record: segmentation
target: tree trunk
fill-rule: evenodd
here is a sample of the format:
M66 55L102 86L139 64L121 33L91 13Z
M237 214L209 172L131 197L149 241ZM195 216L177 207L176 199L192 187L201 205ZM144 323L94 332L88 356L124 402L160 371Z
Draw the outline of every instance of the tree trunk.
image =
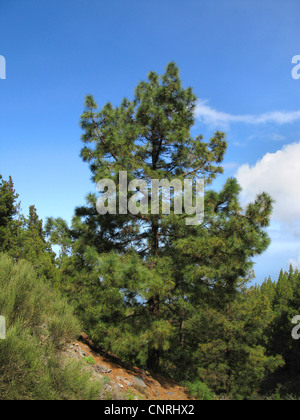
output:
M159 349L155 349L154 347L150 345L148 351L147 368L152 371L159 372L160 368L160 353ZM152 238L151 248L153 256L158 256L159 244L159 225L157 220L152 223ZM149 300L149 308L154 318L160 319L160 297L158 294L154 296Z
M180 336L181 346L182 350L184 350L185 346L185 322L186 321L182 320L180 328L180 334L181 338Z
M147 369L157 373L160 372L160 354L159 349L157 350L158 349L149 348L148 355L147 365Z
M159 372L160 370L160 353L159 349L155 349L153 346L149 346L148 353L147 368L155 372ZM149 300L150 309L154 317L159 318L160 316L159 299L159 295L157 295L152 298Z
M155 372L160 372L160 350L155 348L150 345L148 351L147 368ZM158 257L159 247L159 218L152 221L152 229L150 242L152 256ZM149 299L149 308L153 315L153 317L159 319L160 317L160 297L158 294ZM161 142L158 148L157 144L153 144L152 161L152 169L155 170L157 169L157 164L160 154Z

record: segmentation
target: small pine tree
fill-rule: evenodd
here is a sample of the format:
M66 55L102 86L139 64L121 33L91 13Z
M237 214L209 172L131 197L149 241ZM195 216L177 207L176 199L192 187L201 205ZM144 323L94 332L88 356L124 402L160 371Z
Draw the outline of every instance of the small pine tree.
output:
M11 176L8 181L4 181L0 174L0 252L9 252L13 254L18 252L18 235L20 226L20 222L16 219L19 213L19 205L17 202L18 196L15 191L13 182Z
M52 251L51 246L45 239L46 235L43 228L43 222L39 218L35 206L30 206L29 211L29 217L23 219L23 228L21 232L22 254L22 258L23 258L32 263L35 269L38 274L55 283L57 279L57 269L55 265L55 253Z

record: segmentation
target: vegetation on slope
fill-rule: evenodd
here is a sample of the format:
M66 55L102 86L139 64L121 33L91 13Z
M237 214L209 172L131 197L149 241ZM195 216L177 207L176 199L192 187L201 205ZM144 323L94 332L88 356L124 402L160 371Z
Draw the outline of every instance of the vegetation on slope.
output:
M73 311L64 299L38 276L30 263L23 260L16 263L10 256L0 254L0 305L1 315L6 318L7 334L6 340L0 340L0 400L41 400L98 399L101 391L100 384L96 381L92 381L90 375L84 371L80 364L66 361L61 352L62 344L77 337L80 332L80 325L73 315Z

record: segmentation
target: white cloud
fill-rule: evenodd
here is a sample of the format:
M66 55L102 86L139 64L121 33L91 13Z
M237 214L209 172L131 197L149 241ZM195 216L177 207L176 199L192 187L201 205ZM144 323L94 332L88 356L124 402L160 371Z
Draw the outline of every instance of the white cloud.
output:
M289 265L291 265L295 268L300 269L300 254L296 260L294 259L289 259Z
M244 115L234 115L216 110L212 108L208 105L206 100L199 100L195 111L195 115L197 119L206 124L216 126L225 126L231 123L238 123L255 124L253 125L271 123L280 125L294 122L300 120L300 110L288 112L284 111L277 111L265 113L257 115L246 114Z
M255 165L251 166L247 164L241 166L238 170L236 176L242 188L242 200L245 204L255 200L256 195L264 191L270 194L275 201L271 227L269 231L272 241L272 243L267 253L262 256L262 266L266 262L265 258L272 260L274 268L281 263L283 269L287 269L288 265L291 264L300 269L300 248L299 244L300 232L300 143L296 143L284 147L275 153L268 153L259 161Z
M258 193L265 192L269 193L275 201L273 216L274 221L285 224L287 228L299 229L300 213L300 142L286 146L275 153L267 153L261 160L257 162L255 166L243 165L237 170L237 178L243 190L241 195L246 202L253 201Z

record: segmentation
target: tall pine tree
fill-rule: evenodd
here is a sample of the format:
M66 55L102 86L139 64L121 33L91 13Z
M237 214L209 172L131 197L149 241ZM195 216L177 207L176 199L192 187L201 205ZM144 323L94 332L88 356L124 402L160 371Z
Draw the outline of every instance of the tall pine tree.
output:
M72 299L78 302L77 307L92 338L105 347L132 361L147 365L151 369L157 370L162 366L166 369L186 369L192 354L207 339L205 330L201 335L191 320L197 320L196 310L205 304L220 312L229 324L239 289L246 281L253 265L252 258L265 250L270 242L264 228L268 226L273 203L266 194L262 194L243 211L239 202L240 187L235 179L229 179L221 192L206 191L204 224L197 226L185 226L186 214L175 214L173 205L168 216L161 211L153 216L149 203L148 214L121 214L119 206L116 215L99 215L96 209L97 194L88 195L88 205L77 209L71 229L61 221L49 221L48 232L66 250L69 246L70 254L65 252L62 265L62 281ZM183 88L176 64L170 63L162 77L151 71L147 81L139 82L132 101L125 98L117 108L108 102L100 111L92 96L86 97L85 110L81 120L84 146L81 153L83 160L89 163L94 183L108 177L118 185L120 171L128 171L128 183L135 179L144 180L149 187L151 179L181 180L204 179L207 187L223 170L221 166L227 146L224 133L217 132L207 142L201 135L195 138L191 136L197 99L191 88ZM228 351L223 357L233 360ZM198 366L193 371L198 375Z

